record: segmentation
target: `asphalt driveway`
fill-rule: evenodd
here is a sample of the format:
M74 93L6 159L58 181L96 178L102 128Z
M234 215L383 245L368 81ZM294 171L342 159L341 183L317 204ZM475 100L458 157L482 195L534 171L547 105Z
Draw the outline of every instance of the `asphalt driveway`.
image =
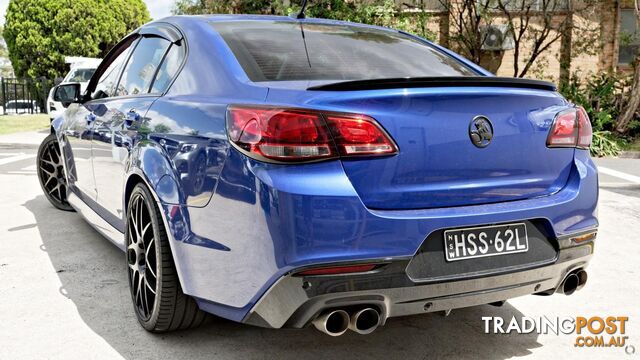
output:
M601 225L594 258L589 269L589 282L584 289L571 296L556 295L549 297L528 296L512 300L502 307L484 306L455 310L447 317L435 314L393 319L369 336L361 336L351 332L337 338L331 338L313 329L293 330L268 330L217 319L199 329L160 335L148 334L137 324L129 298L124 255L83 221L77 213L56 211L42 195L35 172L35 145L45 133L0 138L0 339L0 359L31 359L35 358L78 359L330 359L422 359L443 357L504 359L523 356L554 358L636 358L640 357L640 285L639 276L640 242L637 235L640 224L640 160L610 159L598 161L602 169L600 213ZM512 317L627 316L627 343L637 348L635 355L626 355L623 348L574 348L575 335L485 334L481 316L500 316L507 320Z

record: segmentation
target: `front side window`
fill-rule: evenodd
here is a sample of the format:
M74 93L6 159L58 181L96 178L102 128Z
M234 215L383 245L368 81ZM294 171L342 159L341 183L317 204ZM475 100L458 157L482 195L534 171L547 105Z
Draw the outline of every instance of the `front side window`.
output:
M115 86L118 81L121 69L128 57L131 49L131 44L135 41L131 40L125 45L119 49L119 53L115 55L115 58L108 67L101 75L95 87L91 94L91 99L101 99L114 96L115 90Z
M149 93L149 90L157 70L163 58L165 53L171 44L170 42L164 39L156 37L144 37L136 47L132 55L130 60L126 66L116 91L116 96L123 96L143 94Z
M381 30L366 27L335 24L301 23L289 21L235 21L233 22L212 22L212 26L222 36L249 78L254 81L333 80L353 80L453 76L475 76L477 73L454 58L412 37L397 32Z

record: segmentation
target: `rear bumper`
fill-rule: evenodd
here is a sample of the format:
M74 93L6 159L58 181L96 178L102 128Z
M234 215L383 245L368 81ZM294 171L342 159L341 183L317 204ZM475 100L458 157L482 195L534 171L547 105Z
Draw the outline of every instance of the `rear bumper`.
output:
M386 294L400 288L399 293L405 294L410 287L462 281L469 278L468 273L463 277L430 278L428 283L410 284L406 271L409 261L416 256L429 236L444 229L535 220L546 224L545 237L553 242L565 236L597 227L596 208L598 193L596 168L585 151L578 151L566 186L553 195L504 203L419 210L371 210L363 205L338 161L307 164L302 167L268 164L252 161L232 149L226 160L215 191L208 205L201 208L183 207L177 213L169 204L163 204L174 257L184 292L196 298L201 309L232 320L259 324L259 320L249 320L254 313L272 319L256 309L283 296L281 308L272 304L266 312L282 311L285 315L275 317L263 326L281 327L300 306L315 296L339 292L334 290L323 293L304 294L293 304L288 303L286 292L273 292L284 284L301 281L289 275L303 268L327 264L341 264L378 261L392 262L394 274L386 280L378 279L367 288L350 290L383 297L382 303L400 303L430 298L439 291L427 287L418 294L400 299ZM560 261L561 252L557 257L548 258L544 263L535 263L537 268L554 264ZM473 279L497 276L496 272L474 274ZM549 282L559 283L564 273L558 270ZM499 288L504 285L485 286L471 289L482 292L489 288ZM505 269L513 273L532 269L524 267ZM390 315L404 312L390 309ZM534 276L531 282L543 280ZM527 288L522 293L534 292ZM408 303L401 308L414 306Z
M386 282L394 276L387 271L358 275L296 277L290 274L281 278L263 297L247 315L243 322L253 325L274 328L288 327L299 328L304 327L322 312L328 309L343 308L353 306L374 306L380 310L383 325L387 318L455 309L501 301L525 295L554 292L569 273L587 266L593 252L593 241L577 246L567 238L559 241L564 248L559 251L557 260L553 264L510 273L471 279L431 283L412 283L399 287L364 289L370 284L382 281ZM402 268L404 261L400 260L390 267ZM326 293L318 294L318 290Z

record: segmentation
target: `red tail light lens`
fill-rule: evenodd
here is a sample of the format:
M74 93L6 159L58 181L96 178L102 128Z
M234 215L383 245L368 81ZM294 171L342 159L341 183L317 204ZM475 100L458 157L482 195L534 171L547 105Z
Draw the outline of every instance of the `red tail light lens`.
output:
M357 116L340 116L328 115L326 119L340 154L344 156L357 155L391 154L397 151L395 145L379 126L372 118L361 115Z
M229 107L227 118L227 125L229 137L234 143L247 152L269 159L281 161L301 161L335 157L336 154L327 131L319 114L278 108L251 108Z
M558 114L553 122L551 130L547 139L547 146L552 147L575 147L577 143L578 131L578 123L576 117L576 110L572 109Z
M547 147L568 147L589 148L591 144L592 132L592 128L588 116L583 108L579 108L567 110L559 113L554 120L553 124L547 139Z
M230 106L227 113L227 129L230 140L242 150L260 160L266 159L287 162L299 162L334 158L339 156L372 155L385 155L397 152L397 148L393 142L372 118L363 115L341 114L326 114L319 111L265 107Z

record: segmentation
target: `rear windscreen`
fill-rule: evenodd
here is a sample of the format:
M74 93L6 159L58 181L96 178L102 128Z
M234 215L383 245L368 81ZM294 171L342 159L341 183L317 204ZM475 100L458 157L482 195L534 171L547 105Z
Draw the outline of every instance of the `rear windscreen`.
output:
M427 77L446 76L474 76L478 74L453 58L414 38L396 32L349 25L301 23L282 21L239 21L235 22L213 22L212 25L231 49L251 81L340 80L353 80Z

